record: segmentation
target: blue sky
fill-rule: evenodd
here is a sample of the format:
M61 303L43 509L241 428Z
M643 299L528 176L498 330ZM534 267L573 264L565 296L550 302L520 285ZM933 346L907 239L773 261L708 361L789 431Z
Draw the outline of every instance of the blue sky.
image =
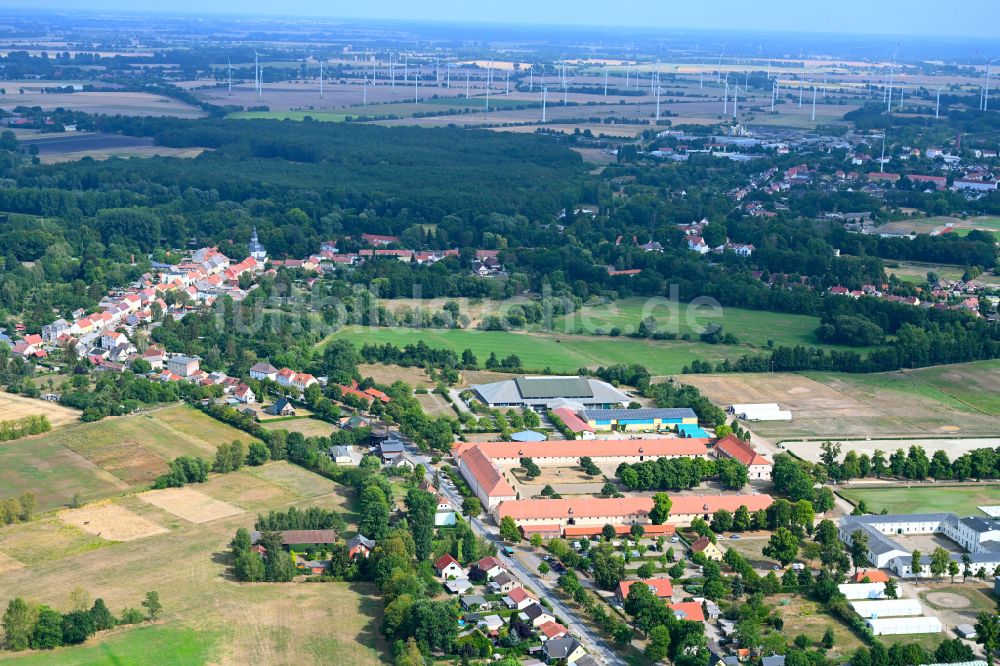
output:
M375 0L367 2L332 2L328 0L295 0L291 3L265 0L121 0L0 0L0 6L45 8L257 14L272 14L412 20L448 20L483 22L654 27L671 28L798 31L873 34L1000 37L1000 0L963 0L955 5L943 0L630 0L612 2L608 0L467 0L453 1Z

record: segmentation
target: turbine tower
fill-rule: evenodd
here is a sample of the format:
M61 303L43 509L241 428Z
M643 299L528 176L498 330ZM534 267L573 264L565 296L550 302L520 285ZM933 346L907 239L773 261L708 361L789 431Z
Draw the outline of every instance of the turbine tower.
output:
M233 68L231 64L231 60L227 57L227 63L228 67L227 71L228 77L228 95L232 97L232 76Z
M940 99L941 91L944 87L943 85L937 89L936 94L936 102L935 119L939 119L940 103Z
M320 64L319 81L319 93L321 100L324 96L324 80L323 59L320 59L319 66Z
M546 114L547 92L547 86L543 83L541 87L542 89L542 123L546 123Z

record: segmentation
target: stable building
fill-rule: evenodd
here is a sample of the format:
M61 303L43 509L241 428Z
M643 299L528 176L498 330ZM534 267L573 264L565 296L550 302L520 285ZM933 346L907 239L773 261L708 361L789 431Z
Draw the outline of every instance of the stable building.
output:
M717 458L729 458L734 459L746 466L748 470L748 479L753 480L771 480L772 463L756 451L749 443L742 440L733 433L715 443L713 450Z
M508 516L527 534L535 527L545 525L547 530L557 525L562 531L571 526L599 528L608 523L613 526L638 524L643 526L651 524L649 514L654 505L652 497L601 498L580 497L571 499L511 500L500 502L492 512L497 522ZM751 513L769 508L773 501L769 495L763 494L687 496L671 495L672 507L666 522L673 525L690 525L696 516L708 521L717 510L722 509L735 513L740 506L746 506Z

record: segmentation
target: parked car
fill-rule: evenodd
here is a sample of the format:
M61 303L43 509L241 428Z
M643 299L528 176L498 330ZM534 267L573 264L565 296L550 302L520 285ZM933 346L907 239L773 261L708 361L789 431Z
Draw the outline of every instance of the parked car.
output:
M730 536L731 541L732 540L738 540L741 538L740 535L736 534L734 534Z

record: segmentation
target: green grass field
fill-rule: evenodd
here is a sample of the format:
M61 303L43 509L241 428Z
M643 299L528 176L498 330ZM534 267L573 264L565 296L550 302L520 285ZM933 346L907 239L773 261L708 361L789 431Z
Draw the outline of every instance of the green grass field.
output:
M981 505L994 505L1000 502L1000 485L978 484L970 484L966 486L958 486L936 487L932 485L907 488L883 488L845 489L836 491L844 498L854 503L864 500L869 510L874 513L879 513L884 508L890 513L952 512L964 516L985 516L977 507Z
M606 334L612 327L620 327L625 335L636 330L644 316L652 316L660 327L679 335L688 334L696 338L708 324L721 324L724 331L733 333L744 343L763 348L770 339L777 345L801 345L824 346L816 339L815 332L820 322L819 318L806 315L779 313L731 307L721 308L717 316L708 308L679 308L679 312L675 317L662 305L653 307L651 299L630 298L598 306L587 306L574 313L556 319L553 325L556 331L581 334L593 334L596 329L603 329Z
M330 337L347 339L360 346L366 343L381 344L390 343L400 347L423 340L429 347L450 349L458 353L469 347L483 365L492 351L501 359L510 354L518 354L526 370L541 370L547 367L557 372L573 373L579 368L604 366L620 363L645 365L653 375L677 374L694 360L721 361L724 357L737 358L750 350L740 346L711 345L697 342L642 340L620 337L544 334L540 333L486 332L474 330L442 330L426 329L345 327Z
M217 421L190 406L181 404L142 414L108 418L97 422L72 424L41 435L0 445L0 497L28 492L36 492L40 511L66 505L77 494L85 501L109 497L148 485L154 477L166 471L169 461L180 455L192 455L212 459L218 445L236 440L251 441L249 435Z
M105 638L92 639L92 643L45 652L38 652L22 656L8 653L0 657L0 662L26 666L41 665L50 666L142 666L146 664L156 664L164 666L192 666L213 662L219 659L219 631L196 631L190 628L158 625L121 628L112 632Z

